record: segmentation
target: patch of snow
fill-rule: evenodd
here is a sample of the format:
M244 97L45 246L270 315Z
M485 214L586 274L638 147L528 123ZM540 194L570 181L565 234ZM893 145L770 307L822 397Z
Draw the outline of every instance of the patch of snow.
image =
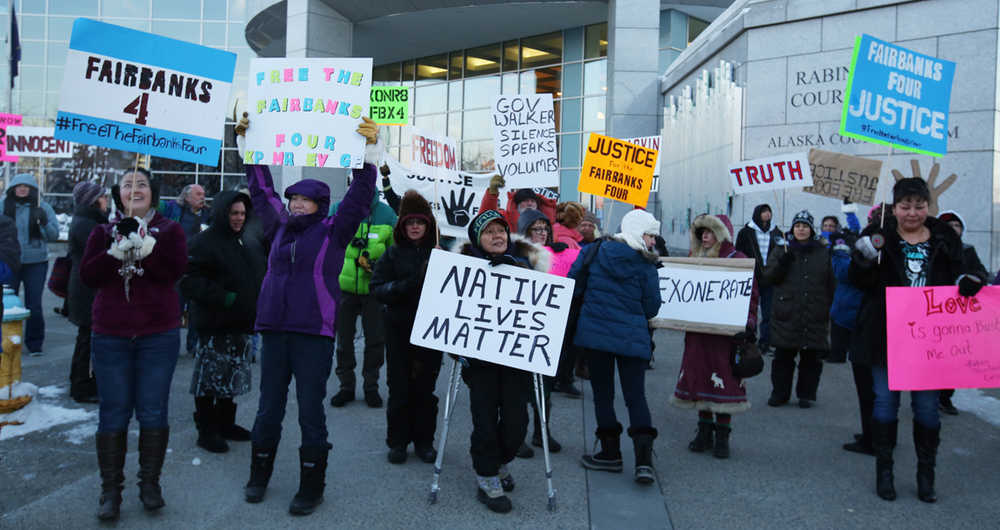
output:
M41 390L33 384L24 382L19 382L13 384L12 393L14 397L29 395L34 397L25 407L7 414L0 414L0 422L22 422L22 425L6 425L0 428L0 441L17 437L33 432L48 429L57 425L97 419L97 411L88 411L84 409L72 409L43 402L44 399L57 396L63 392L57 387L45 387ZM0 391L0 399L7 399L8 387L2 387Z
M971 412L983 420L995 426L1000 426L1000 400L991 396L986 395L982 390L976 389L957 389L953 397L952 401L955 407L963 411Z
M98 422L95 421L82 424L64 432L63 434L68 442L77 445L81 445L86 441L93 437L97 431Z
M201 462L200 458L195 457L192 461L192 465L197 466L198 466L202 463Z
M36 477L36 473L28 473L26 474L25 474L21 477L25 480L31 480L35 478Z
M38 388L38 393L41 397L46 398L54 398L64 394L68 393L68 389L66 387L62 387L55 385Z

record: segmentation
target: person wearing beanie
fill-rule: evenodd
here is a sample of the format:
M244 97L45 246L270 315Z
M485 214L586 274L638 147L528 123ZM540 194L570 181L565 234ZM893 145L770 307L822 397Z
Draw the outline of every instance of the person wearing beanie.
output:
M477 499L493 512L506 513L512 510L512 503L505 493L514 490L514 480L507 466L514 458L526 435L528 419L525 405L532 390L532 375L525 371L476 359L463 359L462 378L468 387L473 429L470 440L470 453L477 478ZM502 214L495 210L482 210L467 226L469 241L459 245L457 249L461 254L488 261L492 265L506 264L547 272L550 265L548 254L542 246L521 238L511 238L509 225Z
M532 189L524 188L519 190L508 190L506 207L501 213L509 226L517 228L520 212L530 209L538 209L552 222L556 222L557 195L545 188L536 188ZM499 175L492 175L490 183L482 198L479 211L492 210L498 210L499 190L505 186L504 178Z
M134 414L139 424L139 499L147 511L156 511L165 505L159 480L169 441L168 407L171 383L180 348L180 305L176 286L187 265L186 243L182 227L156 211L160 187L145 168L127 172L121 179L119 188L124 208L111 223L98 225L89 235L79 269L82 283L95 291L91 324L93 332L91 350L99 397L99 416L96 444L102 491L97 515L100 520L116 520L119 515L124 478L123 474L130 418Z
M732 428L732 414L749 410L750 406L745 385L733 372L731 354L737 343L753 343L757 320L758 282L754 280L745 331L732 336L707 334L688 331L684 337L684 348L680 371L674 392L670 399L671 404L681 408L698 410L697 435L688 445L690 451L700 453L710 450L715 458L726 459L730 454L729 440ZM710 258L747 258L732 245L732 226L727 216L703 214L695 218L690 229L690 256Z
M48 272L48 241L55 241L59 234L59 227L55 212L48 202L40 200L38 186L35 176L29 173L20 173L9 180L3 206L3 214L12 220L16 224L18 241L21 249L21 264L8 283L18 295L23 284L25 308L31 312L26 324L24 335L24 344L30 356L43 356L43 345L45 337L45 324L42 297Z
M388 461L397 465L407 460L407 446L413 442L415 455L425 463L434 463L438 453L433 446L438 410L438 399L434 394L443 353L410 344L409 339L417 311L424 278L432 250L436 247L437 227L429 202L416 191L410 190L404 194L399 203L399 221L393 230L393 243L376 263L370 285L372 294L384 306L385 327L393 331L387 335L386 351L388 394L386 443L389 448Z
M775 350L771 373L772 391L767 405L778 407L790 400L795 369L795 357L799 355L798 382L795 389L799 407L808 408L815 402L823 366L821 361L829 351L829 315L835 288L835 283L830 252L825 241L816 234L813 216L804 209L793 216L792 228L770 254L762 276L762 281L774 289L775 304L772 309L772 340Z
M581 464L589 469L621 473L623 466L619 439L623 429L616 417L614 407L614 374L617 367L629 416L628 434L632 438L635 451L635 481L641 484L651 484L655 479L651 449L658 432L653 426L645 391L645 372L652 352L647 321L656 315L661 305L658 274L656 268L659 258L652 249L661 224L645 210L634 210L623 216L621 232L591 247L576 260L568 276L577 281L574 297L581 296L583 301L573 342L588 357L597 426L596 435L602 450L595 454L586 454L581 457ZM595 252L586 268L587 256L591 252Z
M108 219L108 198L103 187L94 182L82 181L75 186L73 191L74 205L73 217L70 225L68 247L71 263L70 275L67 290L68 318L78 329L70 370L70 397L79 403L98 403L98 396L96 379L91 373L91 342L92 308L94 300L94 291L83 283L80 274L80 266L89 236L96 226L107 223Z
M873 222L864 230L854 246L849 272L850 282L865 293L858 315L855 341L859 346L855 356L863 363L871 366L874 392L872 419L873 444L876 458L876 491L879 497L888 501L895 500L893 452L897 439L900 392L890 390L888 384L886 329L886 288L958 285L958 294L966 297L975 296L987 279L964 259L961 239L949 225L928 214L930 195L926 182L919 178L905 178L896 182L893 189L892 216L886 216L884 222ZM939 392L935 390L909 392L913 413L913 438L917 459L917 493L921 502L936 502L935 481L936 456L940 441Z
M229 449L227 441L250 441L250 432L235 423L237 408L234 398L251 391L251 369L252 339L259 291L266 271L266 251L256 234L247 234L246 228L253 217L253 207L250 196L234 191L221 191L213 199L212 221L208 228L193 236L189 241L188 268L180 283L180 292L190 303L189 329L198 337L190 391L194 396L195 409L194 418L198 434L197 445L210 452L223 453Z
M583 237L576 229L583 219L586 210L580 202L570 201L557 204L556 222L552 226L554 241L568 245L572 249L579 249Z
M255 329L262 334L261 375L259 405L251 436L252 445L250 477L244 490L245 500L250 503L261 503L272 474L276 451L280 440L289 384L295 378L301 434L299 488L288 508L292 515L309 515L323 502L328 455L330 448L324 406L325 393L332 366L340 289L339 280L345 253L362 221L369 215L377 176L376 164L385 149L378 140L378 126L369 118L363 117L357 131L366 141L363 167L352 170L351 184L335 215L329 215L330 189L323 181L304 179L288 187L283 194L288 201L287 209L276 192L268 166L249 164L245 166L254 212L260 217L262 229L270 244L268 270L259 293ZM236 128L237 142L241 152L249 122L246 112Z
M976 275L984 278L988 278L988 274L980 259L974 246L963 242L962 247L963 258L970 269L974 271ZM963 237L965 228L964 220L956 211L948 210L938 214L938 220L947 224L956 231L960 239ZM954 389L941 389L939 397L939 406L942 411L950 415L958 415L958 411L952 402L952 398L954 394Z
M754 208L751 220L738 232L735 244L735 249L747 256L755 259L755 278L761 278L764 267L772 250L784 236L777 226L772 226L772 210L768 204L759 204ZM772 289L761 282L759 301L759 346L762 353L767 353L771 346L771 321Z
M592 243L597 239L601 237L600 228L600 220L592 212L586 211L582 219L576 229L582 236L580 243L581 249Z

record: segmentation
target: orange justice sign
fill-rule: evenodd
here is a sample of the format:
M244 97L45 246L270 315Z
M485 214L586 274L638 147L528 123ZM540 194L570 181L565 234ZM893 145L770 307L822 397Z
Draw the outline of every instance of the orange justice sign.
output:
M645 208L647 204L658 157L658 151L620 140L591 132L577 189L582 192L610 198Z

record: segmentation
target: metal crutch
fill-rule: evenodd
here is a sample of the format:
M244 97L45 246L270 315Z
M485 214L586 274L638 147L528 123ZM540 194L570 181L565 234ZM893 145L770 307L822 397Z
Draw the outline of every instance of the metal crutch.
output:
M459 366L460 361L454 357L449 379L448 393L446 397L440 444L436 459L434 466L434 472L429 499L429 504L435 504L437 500L437 496L440 489L439 485L439 481L448 433L450 420L457 399L460 370Z
M536 400L538 404L538 413L541 417L540 419L542 434L541 432L545 466L545 473L547 481L548 511L552 512L556 511L556 505L555 492L552 481L552 469L550 459L550 455L548 437L547 416L544 392L544 388L541 374L534 373L533 377Z

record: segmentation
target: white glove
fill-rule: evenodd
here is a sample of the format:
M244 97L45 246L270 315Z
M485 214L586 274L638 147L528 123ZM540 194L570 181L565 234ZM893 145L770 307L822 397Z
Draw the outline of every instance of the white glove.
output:
M147 234L144 238L142 238L136 246L138 250L137 259L141 260L147 257L151 254L156 243L156 239ZM133 233L130 237L134 235Z
M236 135L236 142L239 154L241 158L245 158L246 148L246 137L243 135Z
M871 261L873 261L877 259L879 255L879 251L873 245L870 236L864 236L855 242L855 249L865 258Z
M856 203L849 203L847 204L842 204L841 208L841 212L845 214L850 213L857 213L857 207Z
M366 144L365 146L364 163L374 165L376 168L382 166L382 161L385 151L383 140L382 140L380 136L375 144Z

